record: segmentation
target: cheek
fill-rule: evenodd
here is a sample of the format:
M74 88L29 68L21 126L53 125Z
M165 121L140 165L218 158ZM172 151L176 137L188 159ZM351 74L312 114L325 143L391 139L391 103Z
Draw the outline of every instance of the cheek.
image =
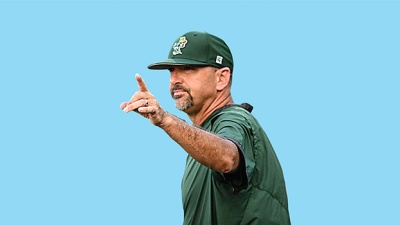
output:
M206 84L200 86L196 86L196 89L193 88L191 92L191 93L194 98L199 97L202 99L207 98L209 98L215 96L216 92L216 88L214 84L210 84L206 83Z

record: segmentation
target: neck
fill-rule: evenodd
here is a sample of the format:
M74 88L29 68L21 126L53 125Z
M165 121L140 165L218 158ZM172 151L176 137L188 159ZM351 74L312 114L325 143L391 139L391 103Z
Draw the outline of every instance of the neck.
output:
M196 112L192 113L187 112L188 116L193 123L195 125L200 126L215 110L220 108L229 104L233 104L233 99L230 93L229 94L229 95L217 97L216 99L209 104L204 104L200 110Z

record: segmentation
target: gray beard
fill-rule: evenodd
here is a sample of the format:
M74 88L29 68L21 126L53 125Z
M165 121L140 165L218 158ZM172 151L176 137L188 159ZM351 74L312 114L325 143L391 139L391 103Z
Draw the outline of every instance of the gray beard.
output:
M183 100L182 97L175 99L175 105L178 110L184 111L188 109L194 105L193 99L192 96L189 96L189 97Z
M177 84L173 86L171 90L171 95L175 101L175 105L178 110L184 111L188 109L194 105L193 97L190 94L188 89L181 85ZM184 100L184 96L174 97L173 92L175 90L182 90L188 93L188 97L185 99Z

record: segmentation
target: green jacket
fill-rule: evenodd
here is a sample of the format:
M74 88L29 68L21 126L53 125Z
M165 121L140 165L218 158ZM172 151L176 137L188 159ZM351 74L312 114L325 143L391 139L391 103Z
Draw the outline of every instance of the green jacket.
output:
M279 161L267 136L258 122L251 114L252 106L249 111L238 105L230 105L216 111L202 124L202 128L234 142L239 149L241 160L238 171L233 174L222 174L212 170L199 163L190 156L188 156L182 183L182 196L184 212L184 225L273 225L290 225L290 220L288 208L288 201L283 173Z

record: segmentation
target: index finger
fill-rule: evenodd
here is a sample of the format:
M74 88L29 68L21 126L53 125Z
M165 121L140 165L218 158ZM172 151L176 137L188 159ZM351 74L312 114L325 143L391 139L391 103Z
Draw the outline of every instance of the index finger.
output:
M148 90L144 81L140 75L139 74L135 74L137 75L135 76L138 84L139 90L141 92L148 92Z

